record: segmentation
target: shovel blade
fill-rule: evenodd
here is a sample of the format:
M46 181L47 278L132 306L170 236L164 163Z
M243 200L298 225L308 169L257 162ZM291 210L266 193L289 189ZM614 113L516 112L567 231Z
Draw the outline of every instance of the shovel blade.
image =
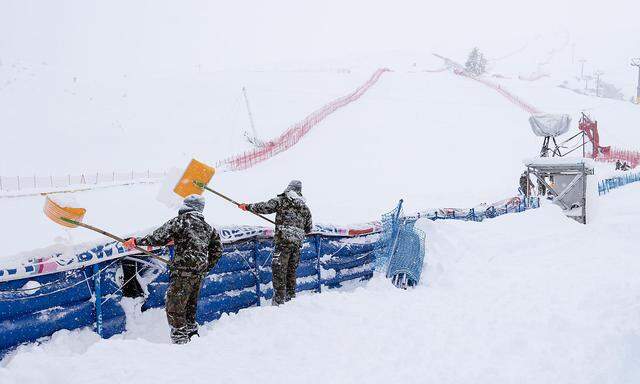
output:
M184 198L192 194L197 194L199 195L203 193L203 189L195 184L196 181L204 185L207 185L215 173L215 168L207 165L194 159L192 159L182 176L174 188L174 192L181 197Z
M78 226L72 222L81 222L87 210L83 208L67 207L62 207L48 196L45 198L45 204L43 210L46 216L56 223L66 227L74 228Z

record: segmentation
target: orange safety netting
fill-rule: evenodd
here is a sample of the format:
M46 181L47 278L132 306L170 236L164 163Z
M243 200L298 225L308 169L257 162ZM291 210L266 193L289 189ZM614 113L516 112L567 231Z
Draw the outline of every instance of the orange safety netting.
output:
M241 170L249 168L278 154L292 147L314 127L327 117L338 109L343 107L358 99L369 89L376 83L383 73L390 71L388 68L381 68L374 73L369 80L348 95L339 98L327 104L309 115L304 119L289 128L277 138L267 142L262 146L240 155L231 157L218 162L216 167L228 170Z

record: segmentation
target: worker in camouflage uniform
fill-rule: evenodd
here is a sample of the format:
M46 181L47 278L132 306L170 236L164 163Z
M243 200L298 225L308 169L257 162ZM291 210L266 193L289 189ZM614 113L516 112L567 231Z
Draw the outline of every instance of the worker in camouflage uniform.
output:
M197 303L203 278L216 264L222 255L222 246L220 238L216 230L206 223L203 214L205 202L203 197L198 195L190 195L185 199L177 217L170 220L151 234L145 237L128 239L124 244L127 249L131 249L137 245L142 246L162 246L173 240L175 244L175 254L169 265L169 271L170 279L166 297L166 312L171 331L171 338L174 343L179 344L187 343L193 336L198 335L198 326L196 322Z
M526 197L532 196L531 195L532 189L532 183L528 176L527 171L523 172L519 180L520 192Z
M255 213L266 214L276 213L275 221L276 225L274 237L274 251L272 259L272 266L274 294L272 304L279 305L295 297L296 291L296 272L300 259L300 252L305 236L312 230L312 222L311 213L302 194L302 182L295 180L290 182L284 192L276 197L265 202L250 204L239 204L239 208Z

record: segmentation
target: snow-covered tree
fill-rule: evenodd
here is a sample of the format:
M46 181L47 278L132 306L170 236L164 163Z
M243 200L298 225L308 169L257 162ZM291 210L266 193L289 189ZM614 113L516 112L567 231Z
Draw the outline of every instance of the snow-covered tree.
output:
M467 60L465 64L465 69L470 73L477 76L485 73L486 71L487 60L476 46L470 53Z
M600 85L599 96L601 97L620 100L624 100L624 95L621 89L611 84L601 80Z

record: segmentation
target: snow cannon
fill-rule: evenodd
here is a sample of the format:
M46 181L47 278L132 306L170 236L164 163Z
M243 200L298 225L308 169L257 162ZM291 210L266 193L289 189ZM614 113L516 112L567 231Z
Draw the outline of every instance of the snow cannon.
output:
M205 186L207 185L215 173L215 168L194 159L192 159L185 170L182 176L174 187L173 192L183 198L184 198L192 194L202 194Z
M67 204L72 204L71 199L66 202L60 199L57 202L48 195L45 200L45 204L43 210L46 216L56 223L66 227L73 228L77 227L78 223L82 221L86 212L86 208L78 208L67 206Z
M536 114L530 116L529 121L532 130L535 135L541 137L556 137L568 132L572 118L566 114Z
M556 141L556 137L566 133L569 129L571 121L571 117L566 114L535 114L530 116L529 121L532 130L535 135L544 138L540 153L540 157L548 157L548 153L551 151L550 147L550 143L552 140L554 147L552 151L552 156L561 156L560 147Z

